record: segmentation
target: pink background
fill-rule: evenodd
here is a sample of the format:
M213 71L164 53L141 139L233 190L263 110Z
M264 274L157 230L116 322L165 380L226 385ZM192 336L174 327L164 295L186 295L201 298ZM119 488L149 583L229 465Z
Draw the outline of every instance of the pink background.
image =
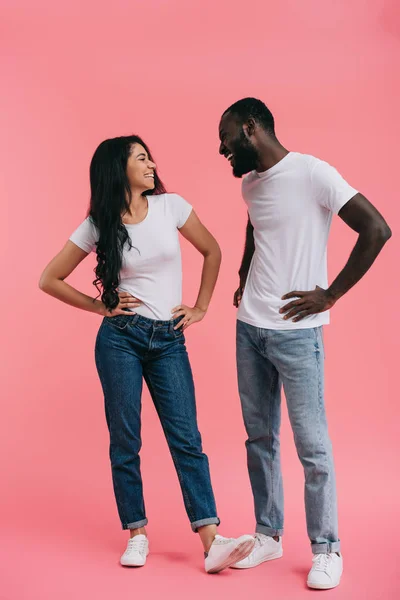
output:
M143 471L152 553L144 570L124 570L117 565L127 537L120 529L112 491L103 403L92 354L99 318L64 305L38 291L38 279L44 267L84 217L89 197L88 166L96 145L106 137L139 132L150 145L168 189L186 196L221 244L224 265L207 319L186 333L196 381L199 417L205 448L209 455L223 534L232 535L254 531L253 508L246 468L243 428L236 385L234 349L235 311L231 303L244 241L245 209L240 196L240 182L232 177L228 163L218 156L217 126L221 112L233 101L250 94L262 98L275 114L279 139L290 149L314 154L331 162L384 213L395 234L369 274L333 309L331 325L325 329L327 378L326 399L336 459L345 572L341 586L330 594L331 598L390 599L399 597L398 552L400 487L398 481L399 422L398 379L399 293L398 256L399 185L398 181L400 14L396 0L242 2L185 0L37 2L2 0L1 171L4 227L0 238L2 263L2 314L1 514L0 598L6 600L68 600L75 598L167 597L177 599L215 597L248 598L262 595L293 600L311 594L304 585L311 559L305 527L302 470L296 456L285 408L282 437L286 504L285 557L247 572L228 571L213 577L204 575L199 539L190 531L171 460L147 391L144 398ZM357 237L336 218L330 242L330 277L342 268ZM195 302L202 258L184 242L185 303ZM80 290L92 293L94 255L69 278Z

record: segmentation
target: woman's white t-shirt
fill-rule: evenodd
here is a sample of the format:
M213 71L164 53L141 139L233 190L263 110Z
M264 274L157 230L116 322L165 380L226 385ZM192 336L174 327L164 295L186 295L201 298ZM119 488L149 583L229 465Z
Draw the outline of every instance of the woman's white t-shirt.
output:
M185 224L192 210L192 206L178 194L148 195L148 214L142 222L135 224L125 224L132 243L131 250L126 243L123 252L123 261L120 276L119 291L128 292L142 301L142 305L133 311L139 315L157 320L168 320L172 318L171 310L182 302L182 264L178 230ZM71 235L70 240L87 253L95 251L99 232L89 216Z

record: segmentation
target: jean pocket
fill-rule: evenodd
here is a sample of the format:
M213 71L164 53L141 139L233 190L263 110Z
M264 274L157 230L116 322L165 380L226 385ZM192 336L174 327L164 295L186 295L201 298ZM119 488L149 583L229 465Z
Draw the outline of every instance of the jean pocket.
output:
M180 328L176 329L172 328L172 332L175 339L179 339L184 338L183 327L181 326ZM172 326L175 327L175 326L176 325Z
M128 325L129 323L130 317L122 315L118 315L114 317L105 317L104 319L104 323L105 323L116 329L121 331L125 329Z

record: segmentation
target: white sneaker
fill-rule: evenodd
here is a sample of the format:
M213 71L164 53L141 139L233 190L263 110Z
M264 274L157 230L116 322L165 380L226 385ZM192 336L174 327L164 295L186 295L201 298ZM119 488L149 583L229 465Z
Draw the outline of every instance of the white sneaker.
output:
M275 538L259 533L255 533L255 546L251 554L244 559L232 565L232 568L243 569L255 567L264 562L279 558L283 556L282 539L280 536L278 542L273 539Z
M208 553L206 553L205 564L205 570L209 573L216 573L224 569L229 567L236 562L244 558L250 554L254 547L255 541L254 537L250 535L244 535L238 538L226 538L219 535L216 535Z
M132 537L128 542L127 549L121 557L120 561L121 565L126 566L130 566L135 567L144 566L146 562L147 555L149 554L149 544L148 540L146 536L142 534Z
M308 575L307 583L308 587L316 589L330 589L339 585L343 569L343 560L341 554L333 553L328 553L324 554L316 554L313 558L313 565Z

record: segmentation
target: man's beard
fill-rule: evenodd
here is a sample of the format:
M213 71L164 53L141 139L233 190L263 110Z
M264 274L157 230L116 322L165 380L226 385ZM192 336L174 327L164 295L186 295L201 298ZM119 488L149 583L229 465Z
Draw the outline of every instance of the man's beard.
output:
M232 168L233 166L233 175L238 178L240 178L244 175L257 168L258 162L258 152L246 137L243 131L242 131L239 138L235 144L233 151L234 158Z

